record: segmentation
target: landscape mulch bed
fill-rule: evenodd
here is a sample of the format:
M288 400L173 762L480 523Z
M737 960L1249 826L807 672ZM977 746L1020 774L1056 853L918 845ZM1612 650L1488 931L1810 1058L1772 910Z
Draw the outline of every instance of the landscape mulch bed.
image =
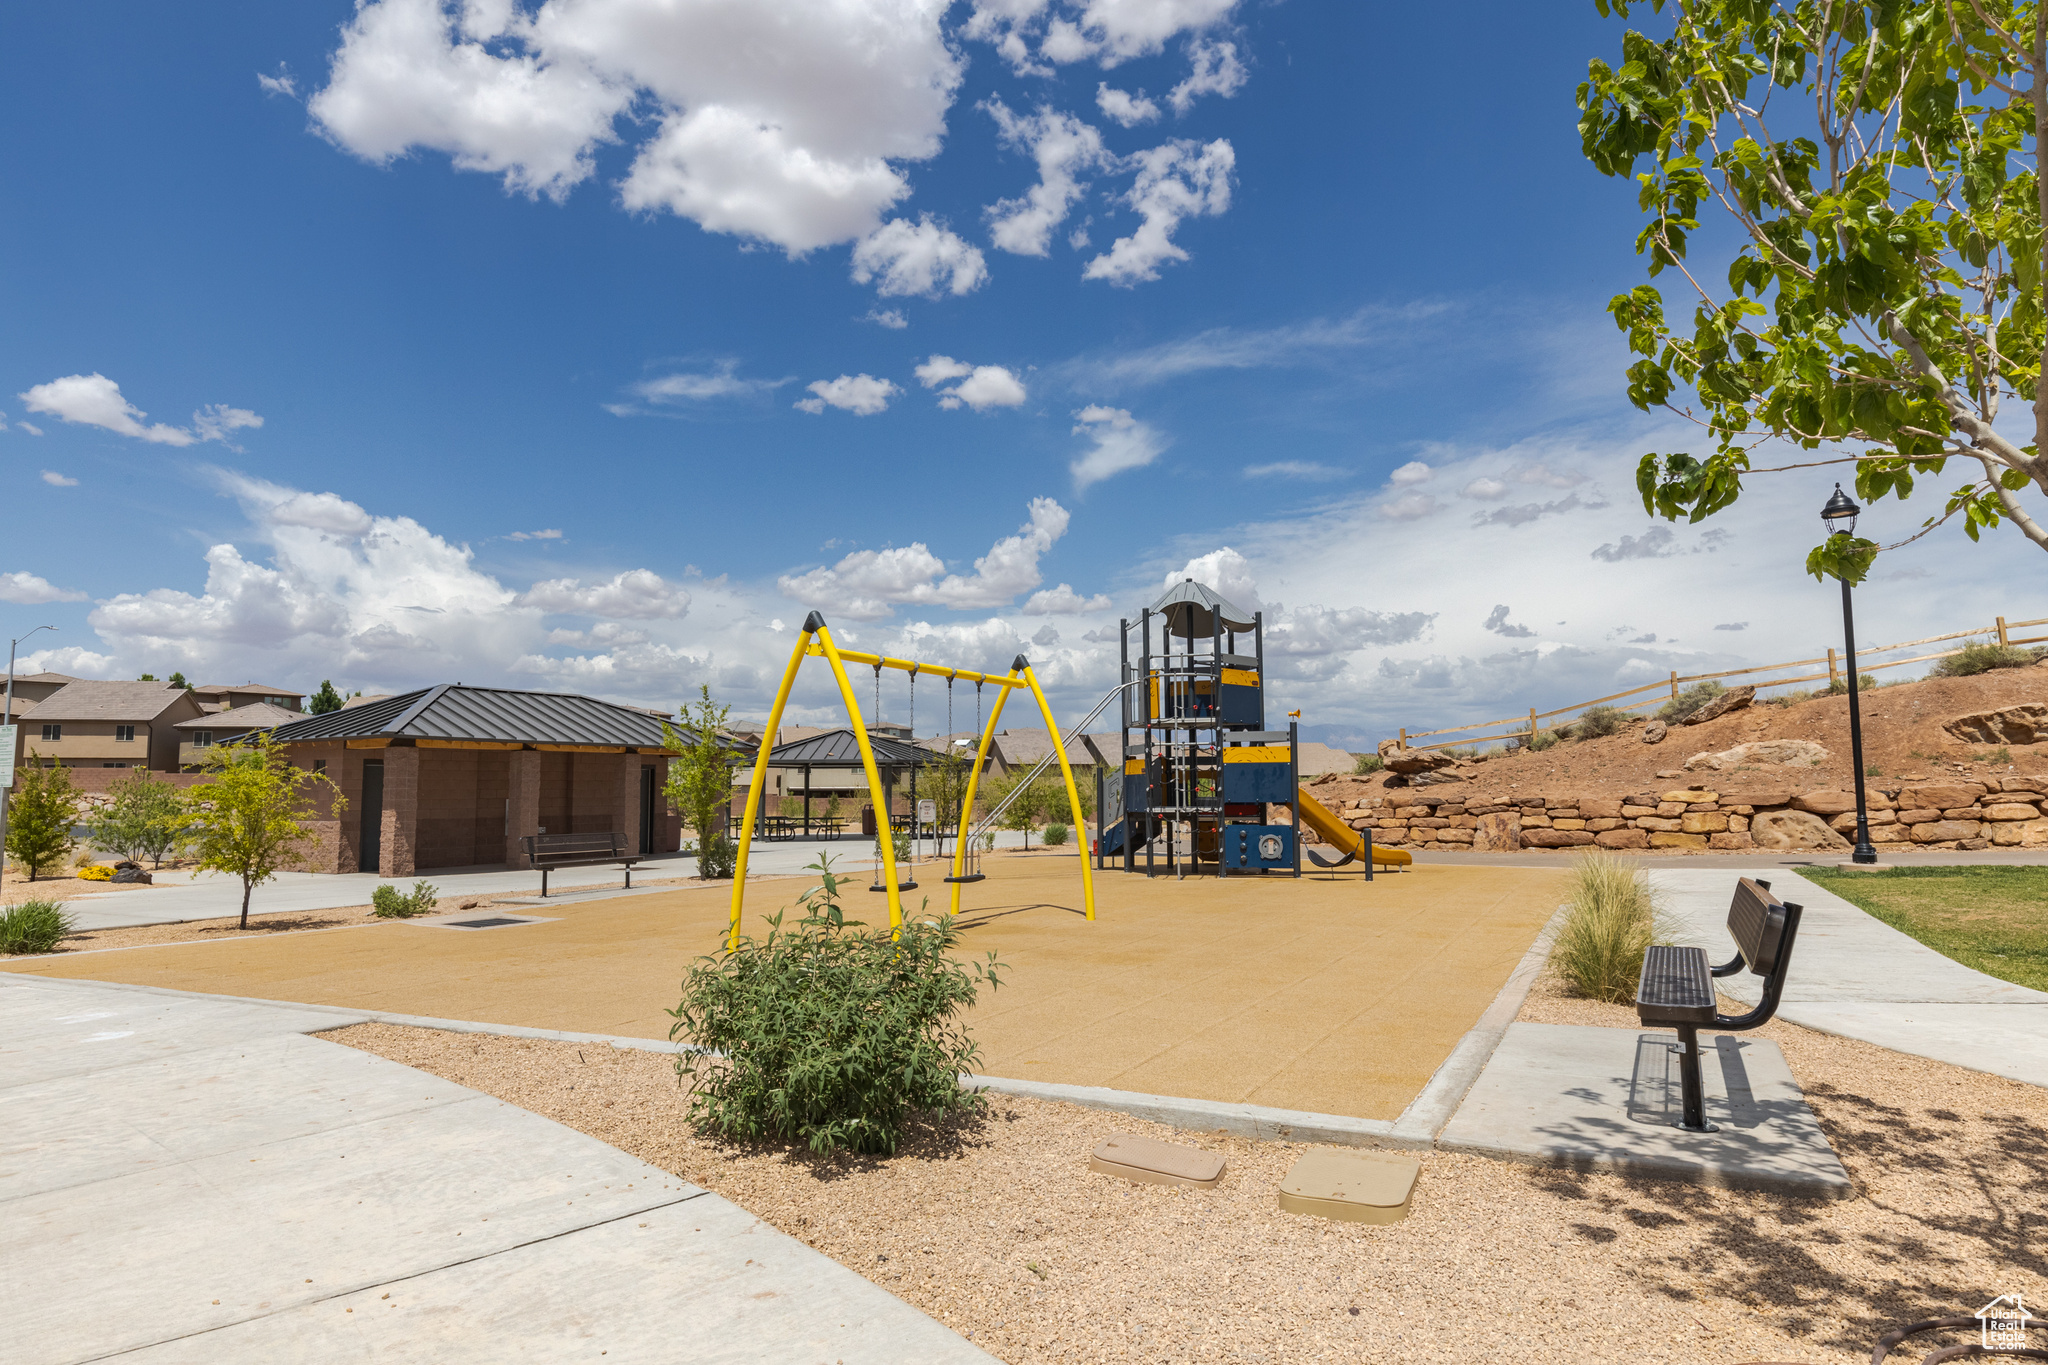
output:
M688 1125L671 1058L656 1054L369 1024L324 1035L480 1090L596 1137L716 1192L916 1305L1006 1361L1637 1361L1861 1361L1881 1331L1912 1319L1967 1313L2000 1293L2048 1294L2048 1091L1775 1023L1763 1032L1782 1046L1859 1190L1856 1200L1826 1202L1425 1152L1411 1216L1388 1227L1341 1224L1279 1212L1275 1187L1306 1145L1176 1131L1107 1111L994 1095L985 1116L928 1127L894 1158L821 1157L780 1145L736 1146L700 1137ZM1230 1167L1214 1191L1134 1184L1088 1171L1090 1149L1118 1131L1221 1150ZM1522 1015L1536 1021L1635 1026L1630 1010L1567 999L1543 983Z

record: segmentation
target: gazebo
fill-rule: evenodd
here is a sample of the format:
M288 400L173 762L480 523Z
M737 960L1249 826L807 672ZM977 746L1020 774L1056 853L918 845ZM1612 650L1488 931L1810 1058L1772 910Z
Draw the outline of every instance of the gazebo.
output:
M814 769L850 769L859 773L864 765L853 729L843 726L771 748L767 767L801 771L803 778L803 813L799 830L808 838L813 822L811 810L811 776ZM915 812L917 770L944 762L943 755L921 746L870 732L869 741L886 798L892 802L898 776L908 771L913 817Z

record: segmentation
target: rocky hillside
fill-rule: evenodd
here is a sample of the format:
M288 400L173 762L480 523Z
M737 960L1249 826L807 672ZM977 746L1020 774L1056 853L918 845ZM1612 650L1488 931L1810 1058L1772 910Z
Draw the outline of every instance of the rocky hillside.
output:
M1738 690L1716 712L1679 726L1638 719L1613 736L1466 760L1397 749L1386 754L1391 766L1412 771L1323 779L1313 788L1317 797L1380 842L1404 847L1491 850L1593 846L1642 851L1845 850L1854 825L1847 696L1823 696L1788 705L1758 703ZM1930 679L1866 691L1861 698L1872 839L1879 845L1943 848L2048 847L2048 664L1957 678Z

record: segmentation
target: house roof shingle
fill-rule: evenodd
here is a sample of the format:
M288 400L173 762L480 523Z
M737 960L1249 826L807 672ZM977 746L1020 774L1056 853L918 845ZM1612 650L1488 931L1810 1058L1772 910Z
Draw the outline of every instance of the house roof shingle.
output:
M240 732L262 729L271 729L279 725L305 718L303 713L276 707L263 702L230 709L212 711L192 719L176 723L172 728L179 730L205 730Z
M67 684L36 707L38 718L44 722L108 720L117 721L151 721L185 697L184 691L161 682L79 680Z

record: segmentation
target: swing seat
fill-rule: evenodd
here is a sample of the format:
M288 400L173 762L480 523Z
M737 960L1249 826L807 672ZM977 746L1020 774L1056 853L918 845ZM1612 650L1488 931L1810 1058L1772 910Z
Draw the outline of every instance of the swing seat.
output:
M918 885L914 880L906 882L899 883L897 888L898 892L917 889ZM886 893L889 889L886 884L879 881L868 888L871 892Z
M945 883L969 883L978 882L986 879L986 874L976 873L969 873L958 876L948 876L943 879Z

